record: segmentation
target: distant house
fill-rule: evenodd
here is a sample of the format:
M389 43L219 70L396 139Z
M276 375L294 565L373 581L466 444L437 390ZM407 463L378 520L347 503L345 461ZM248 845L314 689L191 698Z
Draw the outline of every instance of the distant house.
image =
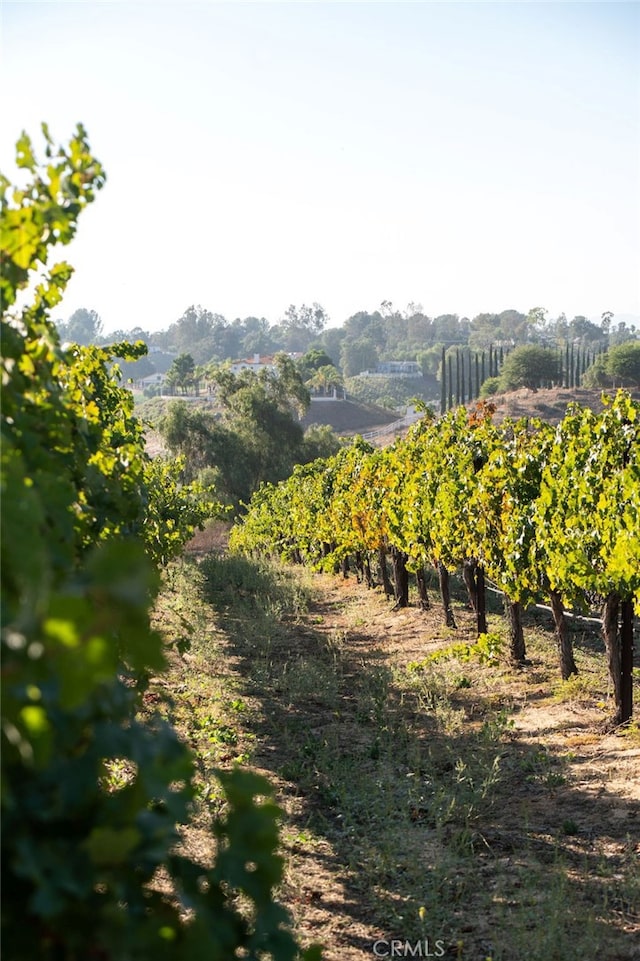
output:
M419 363L415 361L386 361L378 363L374 371L366 371L358 376L381 376L404 377L417 377L422 376L422 369Z
M275 357L272 355L261 356L259 353L255 353L252 359L245 359L237 360L232 362L229 369L235 374L237 374L244 370L251 370L257 373L261 370L266 369L271 370L275 370ZM299 353L289 353L288 356L293 360L297 360L303 355Z
M252 359L247 358L233 361L230 366L231 373L238 374L244 370L250 370L256 372L265 369L274 369L274 360L273 356L262 356L258 353L255 353Z
M150 386L155 386L163 384L165 380L165 374L156 372L136 381L136 385L140 390Z

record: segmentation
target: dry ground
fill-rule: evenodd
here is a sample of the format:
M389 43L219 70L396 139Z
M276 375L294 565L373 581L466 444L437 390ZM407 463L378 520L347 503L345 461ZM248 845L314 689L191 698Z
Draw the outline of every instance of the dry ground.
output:
M194 635L191 652L174 660L169 682L175 722L192 744L200 763L201 805L184 843L206 861L214 856L208 826L222 806L212 773L217 764L247 763L266 774L276 786L284 815L282 834L286 871L281 897L292 912L302 943L322 942L328 961L351 961L374 956L374 943L399 939L467 961L579 961L583 958L622 961L640 957L640 739L636 732L602 734L602 723L609 712L606 672L597 637L577 626L573 632L581 678L563 686L559 681L546 615L532 616L527 627L529 666L524 670L451 658L408 669L439 648L475 638L473 618L460 595L455 605L458 630L445 629L434 592L432 611L396 610L379 590L369 591L354 579L287 571L277 589L264 569L254 581L248 562L199 553L199 563L187 563L175 575L157 616L170 637L188 620ZM220 533L193 544L200 552L223 545ZM501 619L495 604L488 629L499 632ZM188 601L185 584L198 592Z

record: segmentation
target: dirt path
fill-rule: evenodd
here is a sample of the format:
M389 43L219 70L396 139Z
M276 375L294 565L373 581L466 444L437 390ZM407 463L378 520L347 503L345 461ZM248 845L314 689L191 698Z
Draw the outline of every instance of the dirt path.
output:
M226 603L217 596L216 637L224 658L215 668L218 679L224 674L223 694L198 696L209 712L215 699L226 726L240 698L243 705L237 742L210 760L224 764L247 758L275 784L285 816L281 833L287 873L281 897L292 911L302 943L322 942L326 961L354 961L379 955L396 939L463 961L583 961L632 961L640 941L640 739L600 732L608 709L606 671L597 640L577 631L574 638L581 679L559 696L553 639L535 620L527 629L529 667L524 671L451 659L415 672L407 667L441 647L475 639L473 618L459 597L455 605L458 630L444 629L439 608L396 610L379 590L369 591L352 579L309 574L311 601L292 606L265 583L254 585L230 568L220 572ZM490 630L497 629L501 618L490 613ZM191 843L203 845L206 828ZM295 575L287 590L297 591Z
M498 860L502 876L501 889L513 887L504 897L507 905L521 886L519 876L531 849L541 864L558 857L559 839L581 885L610 875L615 881L621 879L627 865L640 857L640 748L619 735L600 733L604 711L598 695L579 695L569 703L553 701L543 666L534 662L527 676L495 685L490 693L493 705L506 708L514 726L508 730L505 745L512 765L519 765L518 776L509 778L507 806L481 823L482 847L476 854L480 876L490 880ZM290 887L294 910L303 936L322 940L329 961L372 957L373 943L404 937L403 924L381 926L358 881L357 870L343 860L344 846L323 841L309 848L294 841L288 843ZM368 593L352 579L344 581L331 577L318 577L322 598L309 614L323 620L315 629L328 640L337 635L344 639L343 658L366 667L387 665L396 672L441 646L445 640L439 611L426 614L415 608L395 612L381 594ZM432 942L441 936L448 956L485 958L494 949L495 933L487 919L471 911L463 912L462 939L452 939L446 931L429 931ZM625 902L624 896L613 894L613 920L628 933L628 954L616 954L620 957L640 957L640 905ZM440 857L442 841L424 830L412 832L416 856L430 846L433 859ZM458 608L456 641L475 638L472 616ZM466 723L479 724L484 710L472 696L465 699ZM315 733L335 722L310 702ZM298 799L292 810L297 822L306 815L304 800ZM299 635L300 651L304 651L308 641Z

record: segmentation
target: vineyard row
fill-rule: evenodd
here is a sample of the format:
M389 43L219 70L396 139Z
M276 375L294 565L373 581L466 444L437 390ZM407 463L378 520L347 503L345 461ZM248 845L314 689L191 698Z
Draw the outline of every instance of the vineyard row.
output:
M428 413L392 446L376 450L359 437L333 457L297 467L291 477L276 485L264 485L252 498L247 514L232 532L232 547L244 553L264 553L336 572L353 564L370 585L375 566L387 592L395 594L397 606L407 606L410 572L416 576L422 605L428 605L424 574L428 564L438 571L446 624L456 626L449 598L449 573L460 569L477 616L478 634L486 633L485 575L504 593L512 661L521 664L526 660L521 610L531 603L548 601L554 617L562 678L577 673L564 606L581 610L598 603L602 608L602 629L616 705L614 723L625 723L632 715L633 615L640 610L640 407L625 390L606 400L601 414L573 405L557 428L531 419L494 423L491 403L453 410L437 420ZM387 559L391 560L393 584L387 573Z

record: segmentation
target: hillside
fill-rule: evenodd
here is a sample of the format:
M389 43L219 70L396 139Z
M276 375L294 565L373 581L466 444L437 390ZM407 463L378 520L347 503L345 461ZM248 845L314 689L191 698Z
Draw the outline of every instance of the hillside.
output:
M330 402L312 399L310 408L301 422L305 429L312 424L329 425L339 434L359 434L397 421L400 415L396 412L378 406L358 403L350 400Z
M526 417L540 419L554 425L561 421L570 403L577 403L598 412L603 408L602 391L598 389L574 388L532 389L523 388L504 394L496 395L490 399L496 408L494 418L498 423L507 417L515 419ZM305 429L312 424L329 425L340 435L347 436L364 433L397 422L398 413L373 405L366 405L351 401L322 402L313 400L308 412L301 422ZM155 419L167 403L167 399L157 399L137 408L144 419ZM147 450L153 457L164 449L161 435L150 427L147 431ZM401 427L377 437L374 442L377 446L386 446L405 434L408 428ZM198 399L191 402L204 406L210 406L206 400ZM633 397L640 400L640 388L631 391Z
M495 406L494 420L499 423L506 418L519 419L524 418L539 419L556 426L563 418L570 403L576 403L584 407L588 407L597 413L603 409L603 392L599 389L573 388L556 388L535 390L527 388L520 389L488 398ZM397 438L406 435L408 428L401 428L389 433L381 434L375 441L376 445L383 447L394 442ZM633 389L630 394L636 399L640 399L640 389ZM473 407L476 401L466 406Z
M520 389L490 398L496 406L495 418L498 422L507 417L518 419L524 417L537 418L552 424L557 424L562 420L569 404L574 402L599 413L603 408L602 393L601 389L571 388L559 388L534 390L527 388ZM640 398L640 389L630 391L636 399Z

